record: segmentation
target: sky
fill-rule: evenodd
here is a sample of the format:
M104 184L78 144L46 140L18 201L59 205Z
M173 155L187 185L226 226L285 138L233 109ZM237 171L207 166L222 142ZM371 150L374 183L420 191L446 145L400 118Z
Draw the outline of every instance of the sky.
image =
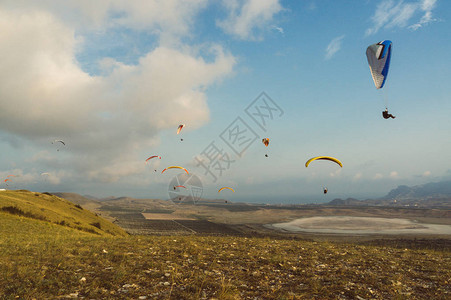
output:
M1 188L56 192L71 192L99 197L117 196L168 199L171 181L184 170L172 169L160 173L167 166L183 166L202 183L203 197L262 203L321 203L337 198L380 198L399 185L415 185L451 179L451 100L450 24L451 2L442 0L321 1L243 0L99 0L94 2L85 0L0 0L0 163ZM386 85L380 90L375 88L365 55L367 46L383 40L393 41L392 59ZM307 168L303 165L309 158L322 155L337 157L344 167L325 161L316 161ZM381 113L386 105L397 118L384 120ZM223 186L234 187L235 193L228 190L217 192ZM260 141L264 138L271 139L268 148ZM180 134L175 134L180 123L185 125ZM151 154L162 156L146 163ZM328 187L328 195L323 194L322 187Z

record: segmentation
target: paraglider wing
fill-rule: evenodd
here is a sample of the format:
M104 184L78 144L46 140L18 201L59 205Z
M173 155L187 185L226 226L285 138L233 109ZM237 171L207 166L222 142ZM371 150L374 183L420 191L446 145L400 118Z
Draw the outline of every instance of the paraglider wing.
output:
M328 160L336 163L341 167L343 167L342 162L337 159L333 157L325 156L319 156L309 159L305 164L305 166L308 167L310 163L316 160Z
M218 192L218 193L225 189L228 189L232 191L233 192L235 192L234 189L233 189L230 187L223 187L219 189Z
M369 46L366 51L366 54L372 77L376 88L379 89L383 87L386 81L389 69L392 49L392 42L388 40L385 40L378 43Z
M174 190L179 187L180 188L185 188L186 190L186 187L182 185L176 185L178 186L174 186Z
M262 138L262 142L267 148L269 144L269 138L264 138L263 140Z
M151 156L145 160L146 164L150 159L154 158L158 158L161 159L161 157L159 156L153 155L155 156Z
M185 128L185 124L182 124L178 126L177 134L179 134L181 131L184 126Z
M60 140L56 140L52 142L52 144L55 143L59 142L63 144L64 145L66 145L64 141Z
M188 170L184 168L179 166L171 166L166 168L160 173L164 173L166 170L173 169L175 168L184 170L188 175L190 173L187 171Z

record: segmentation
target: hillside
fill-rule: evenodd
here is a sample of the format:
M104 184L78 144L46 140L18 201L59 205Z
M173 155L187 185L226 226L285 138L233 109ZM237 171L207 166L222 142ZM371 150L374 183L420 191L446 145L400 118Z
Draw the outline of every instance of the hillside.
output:
M444 181L440 182L434 182L410 187L405 185L398 186L397 188L390 191L383 199L416 199L439 198L451 198L451 181Z
M99 200L92 198L88 196L83 196L76 193L54 192L56 193L51 193L51 194L64 199L68 200L73 203L81 206L86 209L93 211L102 206L102 204Z
M0 211L2 214L9 214L19 219L28 218L62 226L98 235L111 236L126 236L125 231L110 222L83 208L79 205L53 195L33 192L23 190L17 191L0 191Z
M451 271L450 248L432 250L428 248L441 240L428 240L421 248L417 248L414 239L411 246L392 239L389 246L382 240L370 245L271 238L220 236L138 236L120 235L121 230L113 231L114 226L105 231L107 223L93 214L57 196L23 191L7 191L0 194L0 276L0 298L11 299L17 298L52 299L60 298L115 299L343 299L447 299L451 293L449 282ZM100 224L100 228L88 225L94 221Z
M328 205L367 206L406 206L432 208L451 208L451 181L444 181L440 182L434 182L410 187L405 185L401 185L396 188L391 190L386 196L376 199L359 200L351 198L345 199L335 199L329 202Z
M103 237L66 227L29 218L20 218L0 211L0 293L2 299L26 298L43 299L72 298L101 299L284 299L447 299L451 292L449 281L451 274L451 263L448 252L420 249L392 246L370 246L353 244L260 238L196 236L147 236Z

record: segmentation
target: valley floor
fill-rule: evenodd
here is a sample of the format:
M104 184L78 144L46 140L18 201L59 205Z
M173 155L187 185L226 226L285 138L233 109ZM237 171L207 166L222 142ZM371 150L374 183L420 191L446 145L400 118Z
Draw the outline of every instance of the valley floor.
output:
M10 218L16 217L1 213L0 232L0 299L30 299L82 298L89 299L273 299L449 299L451 295L451 252L422 249L401 248L388 245L361 245L350 243L284 239L269 237L205 236L194 235L184 236L130 236L125 238L101 237L86 233L78 233L72 229L56 225L42 226L42 221L21 218L21 226L13 230L7 230Z

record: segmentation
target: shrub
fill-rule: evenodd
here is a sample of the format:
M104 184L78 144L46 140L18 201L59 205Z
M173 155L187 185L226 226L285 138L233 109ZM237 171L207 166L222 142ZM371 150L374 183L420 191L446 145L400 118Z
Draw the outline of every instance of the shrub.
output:
M25 212L19 208L14 206L9 206L5 207L2 207L1 210L9 213L15 215L23 216L25 217L32 218L40 220L47 220L46 217L34 214L29 212Z
M101 224L98 222L93 223L89 224L91 225L98 228L99 229L101 229Z

